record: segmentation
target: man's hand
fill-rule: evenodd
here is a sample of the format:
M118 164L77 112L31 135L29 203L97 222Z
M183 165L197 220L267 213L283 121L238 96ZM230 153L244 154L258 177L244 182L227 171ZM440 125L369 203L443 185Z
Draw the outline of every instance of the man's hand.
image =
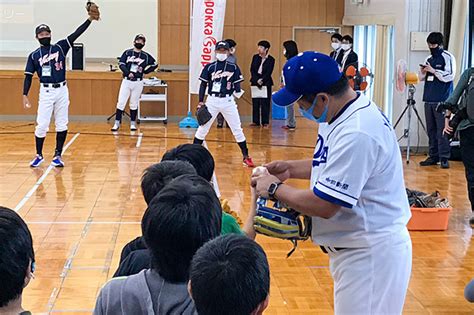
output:
M26 110L27 109L31 108L31 104L28 99L29 98L25 95L23 95L23 106Z
M251 181L251 186L255 187L256 194L264 198L268 198L269 197L268 192L268 190L271 184L276 182L280 182L280 181L276 176L270 175L262 175L257 177L253 177Z
M199 102L197 108L198 109L205 105L205 103L203 102Z
M257 84L261 86L263 85L263 79L258 79Z
M428 72L434 74L435 72L435 70L428 62L426 66L423 70L426 72L424 73Z
M452 127L449 126L450 119L449 118L445 118L445 126L443 130L444 135L445 134L447 134L451 135L453 132L454 131Z
M426 67L424 67L420 66L420 72L424 75L426 75L427 71L426 72Z
M283 182L290 178L291 177L290 170L290 165L288 162L284 161L274 161L264 165L270 174L273 175Z
M128 76L131 80L132 79L134 78L134 75L131 71Z

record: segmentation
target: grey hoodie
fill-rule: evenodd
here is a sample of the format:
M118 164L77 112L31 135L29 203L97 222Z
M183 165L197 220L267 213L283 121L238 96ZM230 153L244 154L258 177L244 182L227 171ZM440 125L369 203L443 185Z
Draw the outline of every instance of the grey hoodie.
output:
M148 268L133 276L115 278L106 283L99 294L94 311L94 314L100 315L105 314L127 314L134 315L145 314L149 315L162 314L198 314L195 310L194 304L187 290L187 283L171 283L167 282L156 272Z

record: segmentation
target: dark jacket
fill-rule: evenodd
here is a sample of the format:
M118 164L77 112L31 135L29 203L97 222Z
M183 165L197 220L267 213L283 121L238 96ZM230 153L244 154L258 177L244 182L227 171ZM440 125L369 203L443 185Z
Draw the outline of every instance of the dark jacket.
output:
M262 74L258 74L258 71L263 58L257 54L253 56L253 57L250 69L251 75L250 81L252 86L258 86L257 80L263 79L263 86L273 86L274 84L272 77L272 73L274 68L275 63L275 59L269 54L267 58L263 64Z
M344 54L347 52L341 52L336 61L340 64L344 71L351 65L353 65L357 70L358 68L358 55L351 49L351 50L347 58L344 63Z

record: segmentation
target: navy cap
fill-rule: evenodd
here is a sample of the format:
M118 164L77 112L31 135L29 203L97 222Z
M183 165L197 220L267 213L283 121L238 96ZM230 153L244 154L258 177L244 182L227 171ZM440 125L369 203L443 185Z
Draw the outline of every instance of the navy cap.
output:
M217 43L215 48L216 50L223 49L229 50L230 48L229 43L228 43L225 41L220 41L218 42Z
M35 32L36 36L37 35L42 32L45 31L49 32L50 34L51 32L51 30L49 26L45 24L40 24L40 25L36 27Z
M145 42L146 42L146 38L145 37L143 34L139 34L135 36L135 41L139 39L141 39Z
M339 80L343 75L334 59L324 54L311 51L307 51L289 59L283 68L283 73L284 87L272 95L272 101L279 106L288 106L300 99L303 95L312 94L317 94L325 91Z

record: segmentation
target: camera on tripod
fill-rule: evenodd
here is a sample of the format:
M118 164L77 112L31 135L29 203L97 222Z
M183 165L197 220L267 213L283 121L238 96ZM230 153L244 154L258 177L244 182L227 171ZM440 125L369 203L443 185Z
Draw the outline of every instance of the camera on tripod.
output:
M447 134L448 139L452 139L461 121L467 118L468 118L466 108L459 110L457 106L453 104L446 102L442 102L437 105L436 110L439 113L443 113L448 110L452 112L455 116L450 120L449 125L453 130L453 134Z

